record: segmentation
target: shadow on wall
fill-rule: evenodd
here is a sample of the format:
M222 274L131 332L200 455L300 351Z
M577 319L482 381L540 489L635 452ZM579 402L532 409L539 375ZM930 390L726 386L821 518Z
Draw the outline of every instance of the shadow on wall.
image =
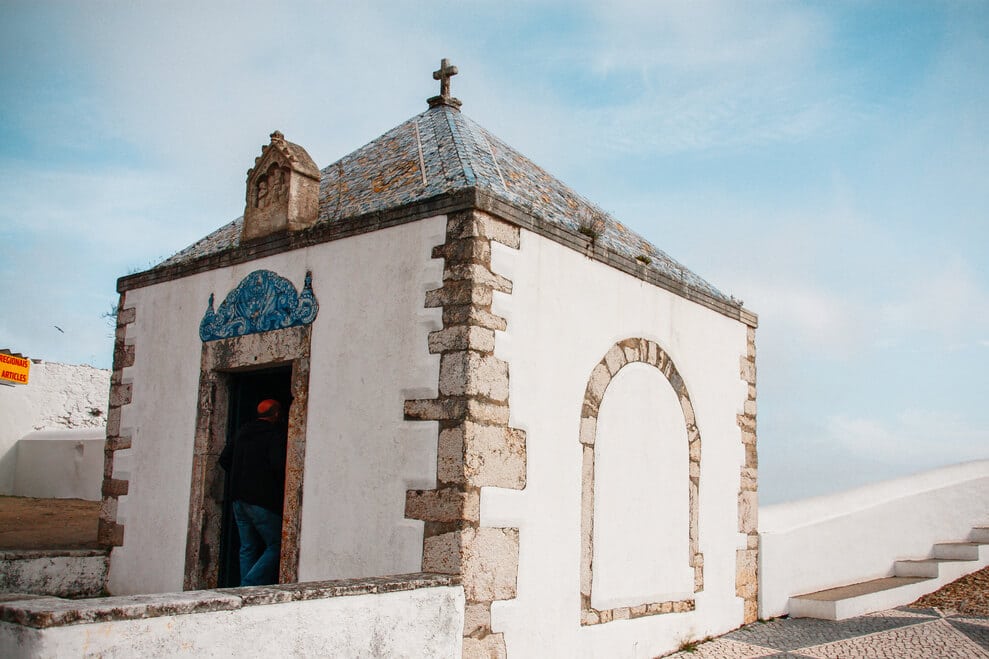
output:
M17 454L16 445L5 451L0 450L0 495L5 494L13 494L13 484L16 472Z

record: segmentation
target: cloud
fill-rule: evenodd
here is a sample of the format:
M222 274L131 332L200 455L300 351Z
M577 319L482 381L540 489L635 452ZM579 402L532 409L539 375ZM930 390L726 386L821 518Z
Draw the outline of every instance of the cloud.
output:
M690 2L644 3L633 0L591 5L596 27L594 42L600 47L590 55L596 69L605 71L617 68L649 69L676 66L696 73L727 68L737 70L776 59L785 54L792 56L780 64L786 66L804 57L826 38L826 27L821 16L808 9L784 3L766 3L753 7L727 2Z
M4 310L0 323L0 336L5 345L32 357L69 363L88 363L104 367L109 366L113 340L112 333L100 315L117 302L114 285L117 274L113 265L101 262L114 260L113 250L106 250L101 259L95 256L100 251L74 242L70 237L40 241L8 243L11 247L0 267L0 277L5 284L0 293L0 305ZM53 325L61 327L65 333L58 332Z
M761 333L769 332L781 346L789 345L797 355L808 351L823 352L833 357L848 357L860 352L868 346L871 331L867 323L862 323L863 313L857 301L828 287L790 280L785 277L741 280L736 282L738 289L745 291L747 307L757 310L760 316Z
M886 335L893 334L906 338L921 335L923 341L929 343L932 337L942 346L963 346L984 343L980 338L989 330L989 316L985 311L989 306L989 293L971 265L957 256L936 270L910 274L911 278L904 282L897 299L883 306L878 313Z
M881 460L920 469L969 460L989 458L989 429L972 423L959 415L942 411L913 408L902 410L894 419L886 420L838 415L829 417L823 441L843 447L849 455L869 460Z
M989 459L989 431L984 424L960 414L931 409L912 408L901 410L890 417L833 414L818 420L806 415L789 415L784 408L766 423L760 422L760 501L765 504L788 501L840 491L866 484L972 460Z
M831 26L819 12L788 4L737 5L706 2L645 3L576 3L542 10L541 20L513 7L506 16L488 16L483 28L489 38L473 43L466 60L458 62L465 77L454 82L464 93L465 111L557 173L577 162L587 163L630 156L661 156L761 144L791 143L840 129L858 111L841 91L842 78L820 62L831 42Z
M841 360L861 355L877 348L900 351L953 352L989 344L983 337L989 329L989 294L971 266L959 259L943 264L940 269L919 274L913 271L903 272L891 283L874 282L867 286L845 288L812 271L792 272L783 261L766 255L769 271L753 270L730 279L735 290L744 292L746 305L760 314L761 334L777 347L792 346L786 353L794 359L807 350Z
M170 3L166 5L115 5L113 10L97 14L79 7L73 42L84 55L87 73L97 93L110 103L104 118L126 139L171 160L185 160L191 167L229 164L232 153L244 153L248 166L260 141L276 127L318 152L325 143L359 147L361 126L374 125L372 131L391 124L392 100L415 84L420 90L430 71L421 71L417 78L401 73L429 51L428 30L420 30L415 21L387 20L384 9L361 5L340 8L305 5L274 6L269 3L247 3L250 9L230 3ZM387 85L380 84L380 72L392 71ZM347 125L347 131L333 130L338 125Z
M745 80L721 80L711 81L689 90L653 94L608 108L578 112L575 117L580 126L575 133L590 136L588 146L600 152L618 155L629 153L663 155L703 151L714 148L729 149L760 144L798 141L829 130L837 111L830 99L799 98L803 95L783 80L754 85Z
M121 275L147 268L199 236L194 223L212 208L208 204L180 206L190 195L182 179L157 171L117 168L83 170L39 167L9 161L0 161L0 197L6 201L0 209L0 234L8 248L0 267L0 278L5 282L0 292L0 304L6 312L0 322L0 334L11 347L37 358L71 363L82 362L108 367L113 342L100 315L116 303L115 280ZM65 329L64 335L53 329L53 324Z
M826 131L842 120L847 100L838 92L839 80L817 66L830 41L830 26L822 15L807 8L784 4L740 6L722 2L669 3L622 2L595 6L595 31L581 47L588 68L607 85L610 78L624 85L600 107L576 112L574 120L583 126L579 133L596 137L592 147L608 151L668 154L689 151L798 140Z
M13 135L0 157L0 234L19 249L0 266L5 286L0 295L7 313L0 334L31 356L69 361L105 361L109 344L100 314L115 301L114 282L121 274L147 268L239 215L243 209L245 173L274 128L303 145L324 165L421 109L434 84L429 75L438 62L437 38L419 8L390 9L361 5L352 6L179 3L164 5L106 5L46 4L19 8L1 33L8 37L0 46L10 65L0 76L0 86L13 100L0 111ZM65 337L48 332L53 323L67 330Z
M189 187L179 172L117 167L39 168L30 164L0 160L0 196L6 200L0 211L4 233L29 242L36 240L68 244L76 251L99 250L101 260L125 263L130 259L137 261L130 266L144 266L144 259L159 255L176 241L176 225L172 213L189 201L192 209L183 208L186 221L209 208L206 199L189 198ZM197 213L197 204L203 209Z

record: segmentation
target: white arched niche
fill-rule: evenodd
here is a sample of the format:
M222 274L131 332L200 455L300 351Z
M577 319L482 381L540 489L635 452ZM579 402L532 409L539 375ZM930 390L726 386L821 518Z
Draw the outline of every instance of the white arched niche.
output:
M689 530L689 460L687 431L681 405L675 392L661 371L646 363L630 363L614 375L600 404L595 442L594 482L593 565L591 606L598 610L637 606L643 603L685 599L693 597L694 573L690 563Z

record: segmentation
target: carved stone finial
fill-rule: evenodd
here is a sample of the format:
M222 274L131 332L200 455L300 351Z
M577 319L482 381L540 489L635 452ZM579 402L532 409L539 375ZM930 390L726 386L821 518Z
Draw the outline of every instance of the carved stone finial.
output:
M262 147L261 156L255 160L255 165L248 172L242 241L247 241L283 231L295 231L307 228L316 222L318 214L318 197L320 177L319 169L306 151L301 146L287 141L282 133L276 130L270 134L270 143Z
M433 72L433 78L440 81L441 85L440 95L432 97L426 100L430 107L435 107L443 105L459 109L463 103L450 95L450 78L458 73L457 67L450 64L448 58L442 58L439 70Z

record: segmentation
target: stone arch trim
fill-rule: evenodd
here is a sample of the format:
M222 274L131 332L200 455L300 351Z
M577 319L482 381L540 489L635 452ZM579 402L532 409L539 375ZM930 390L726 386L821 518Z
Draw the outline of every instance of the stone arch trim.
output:
M628 338L613 345L592 371L584 395L579 436L582 449L581 534L581 624L586 626L651 615L692 611L696 607L694 598L657 602L647 602L636 606L599 610L592 607L594 502L594 465L598 415L601 402L610 383L622 368L633 363L643 363L656 368L662 373L677 394L684 416L689 446L689 564L694 570L694 593L703 591L703 555L699 550L698 500L701 452L701 439L687 387L669 355L656 342L643 338Z

